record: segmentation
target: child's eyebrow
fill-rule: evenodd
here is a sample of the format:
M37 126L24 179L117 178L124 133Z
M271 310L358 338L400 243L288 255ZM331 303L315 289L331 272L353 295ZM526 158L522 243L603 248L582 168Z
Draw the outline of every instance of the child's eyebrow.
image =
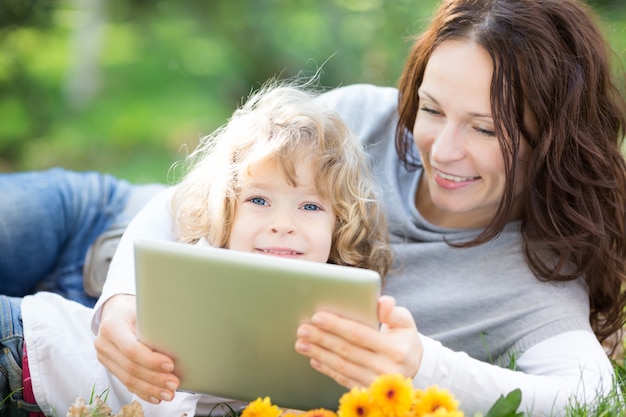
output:
M241 187L243 189L248 189L255 188L264 189L271 188L273 184L269 181L261 181L257 179L251 179L253 178L249 179L246 179L246 180L242 182Z
M312 185L305 185L307 186L298 185L299 188L303 189L304 192L312 194L319 194L319 193L316 187Z

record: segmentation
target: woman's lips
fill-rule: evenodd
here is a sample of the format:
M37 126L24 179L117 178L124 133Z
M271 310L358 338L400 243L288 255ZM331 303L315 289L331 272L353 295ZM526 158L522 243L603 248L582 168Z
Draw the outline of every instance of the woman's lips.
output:
M454 175L437 170L434 170L434 180L438 186L447 189L452 190L456 189L461 188L477 181L482 177L478 176L460 176Z

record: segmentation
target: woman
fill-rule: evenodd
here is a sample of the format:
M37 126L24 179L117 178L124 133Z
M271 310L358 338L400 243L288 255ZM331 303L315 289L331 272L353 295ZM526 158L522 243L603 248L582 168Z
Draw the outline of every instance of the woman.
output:
M412 378L417 387L435 384L451 390L466 413L485 412L500 395L522 388L522 411L541 415L561 412L570 401L590 401L612 388L612 368L599 342L623 327L626 238L625 222L626 166L620 150L625 123L625 106L611 78L607 48L589 10L575 0L449 0L442 3L429 27L415 42L397 89L355 85L326 93L320 100L337 110L364 143L373 159L375 174L382 188L397 268L388 275L385 288L379 311L381 332L321 311L298 329L297 351L311 358L311 365L346 387L367 386L378 374L398 372ZM149 400L171 399L179 380L171 373L173 362L137 343L133 337L133 296L121 294L127 273L110 273L93 325L99 329L96 345L100 360L132 390ZM148 219L138 219L135 236L150 228Z

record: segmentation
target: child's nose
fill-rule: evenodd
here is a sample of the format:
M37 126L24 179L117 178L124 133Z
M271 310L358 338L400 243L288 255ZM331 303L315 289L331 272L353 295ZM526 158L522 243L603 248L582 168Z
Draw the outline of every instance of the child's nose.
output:
M277 213L271 226L272 233L277 234L290 234L294 232L296 228L293 219L291 215L284 212Z

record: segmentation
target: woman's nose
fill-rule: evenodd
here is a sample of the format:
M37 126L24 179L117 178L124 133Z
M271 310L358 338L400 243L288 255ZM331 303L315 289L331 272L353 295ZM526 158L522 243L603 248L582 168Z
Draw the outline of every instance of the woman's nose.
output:
M465 155L464 139L461 132L463 130L451 122L448 122L435 138L431 150L431 155L434 161L441 164L456 161L462 159Z

